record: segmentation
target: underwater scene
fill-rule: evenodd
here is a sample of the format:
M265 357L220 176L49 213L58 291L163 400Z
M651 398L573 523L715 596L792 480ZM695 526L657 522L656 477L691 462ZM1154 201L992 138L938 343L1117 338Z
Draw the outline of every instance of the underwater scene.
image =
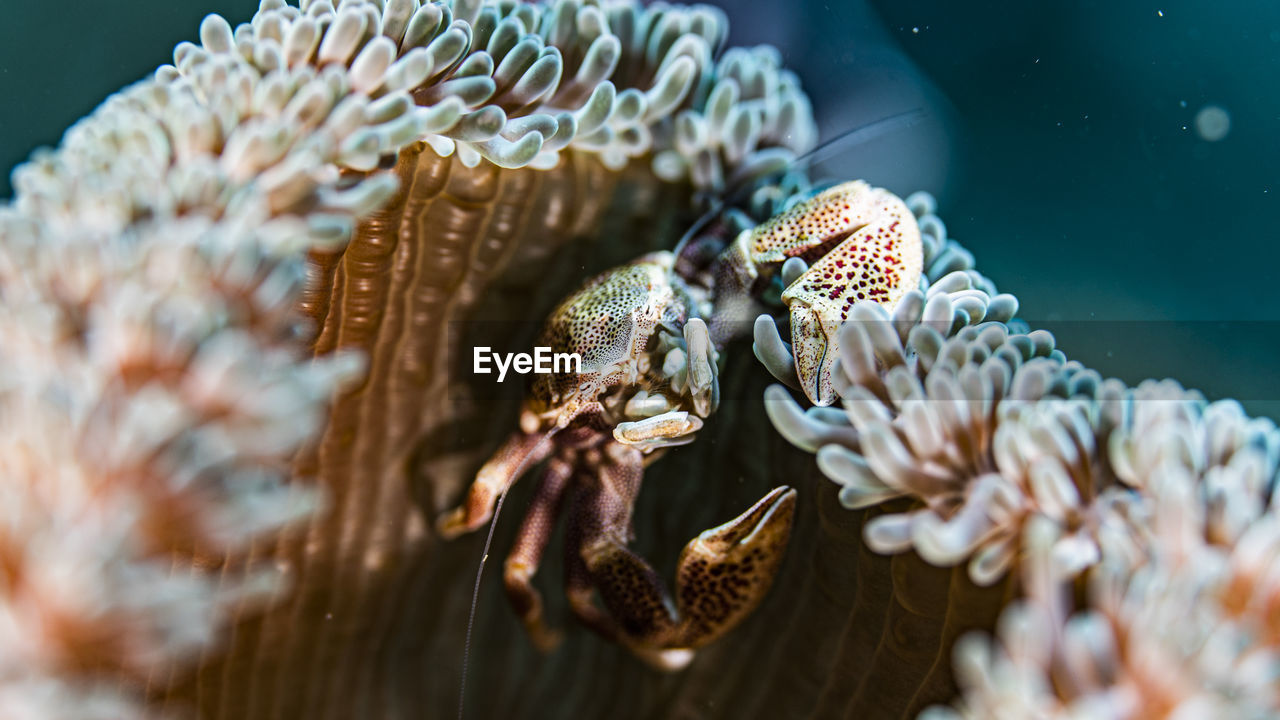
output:
M152 0L94 5L22 4L0 26L0 350L0 718L1262 718L1280 716L1280 524L1274 498L1280 455L1276 269L1280 8L1257 3L956 3L943 0L692 4L615 0Z

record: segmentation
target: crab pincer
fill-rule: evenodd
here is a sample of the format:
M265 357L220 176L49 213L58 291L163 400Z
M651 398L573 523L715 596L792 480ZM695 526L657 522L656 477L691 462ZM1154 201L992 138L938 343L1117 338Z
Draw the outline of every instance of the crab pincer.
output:
M627 547L630 510L615 502L626 488L606 485L583 492L576 510L595 516L596 522L587 522L586 532L573 539L583 564L570 568L570 604L580 619L599 633L630 648L639 657L662 670L680 669L693 658L693 650L717 639L749 616L767 594L784 556L794 517L796 490L783 486L774 489L737 518L701 533L686 545L678 561L674 597L648 562ZM597 592L608 613L599 613L571 588L579 577Z
M913 214L898 196L858 180L834 186L755 227L742 232L722 259L732 283L758 294L763 280L771 279L787 261L797 257L806 268L786 286L780 298L789 307L792 349L803 392L816 406L830 405L837 396L831 384L831 370L838 353L838 331L856 302L874 300L890 312L903 295L919 286L923 262L920 232Z

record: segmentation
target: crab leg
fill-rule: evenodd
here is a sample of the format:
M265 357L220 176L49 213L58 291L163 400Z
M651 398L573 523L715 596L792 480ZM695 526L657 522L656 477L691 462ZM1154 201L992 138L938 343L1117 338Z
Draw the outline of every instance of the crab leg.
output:
M623 445L608 445L597 477L582 472L578 478L569 511L570 519L567 529L565 547L566 567L565 586L570 609L578 620L607 639L617 642L624 640L617 621L593 602L596 588L595 582L584 558L586 544L609 532L619 534L624 545L632 539L631 513L643 474L643 456L640 451Z
M543 651L551 650L559 641L559 634L545 625L543 615L543 602L540 594L532 584L532 579L537 571L561 509L563 495L574 469L572 463L562 457L553 457L541 478L528 512L520 528L514 545L504 564L504 583L508 597L534 643Z
M571 611L578 621L607 640L621 643L622 639L618 630L618 624L609 614L597 606L594 601L595 591L592 578L581 556L581 542L570 541L565 546L566 556L565 593ZM687 659L682 662L679 658L674 658L664 665L676 670L688 663Z
M629 548L632 501L639 486L641 455L634 449L617 446L610 454L615 462L601 468L596 484L587 484L574 506L575 541L586 572L610 615L581 610L584 599L580 593L574 610L585 622L612 639L623 641L643 658L663 669L677 669L693 657L690 651L712 641L737 625L758 605L770 587L784 553L793 518L796 492L788 487L777 487L738 518L700 534L685 547L678 564L676 590L674 600L653 568Z
M494 506L499 496L529 468L546 458L554 447L551 441L553 432L517 433L511 435L477 474L462 505L443 515L437 520L437 532L447 540L481 527L491 518Z

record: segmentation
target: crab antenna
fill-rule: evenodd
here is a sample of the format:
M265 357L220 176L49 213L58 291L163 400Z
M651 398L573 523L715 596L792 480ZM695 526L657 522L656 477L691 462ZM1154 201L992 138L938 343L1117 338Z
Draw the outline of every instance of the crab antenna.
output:
M851 128L841 132L791 160L792 165L820 162L887 133L913 126L927 115L926 110L918 107L913 109L886 116L862 125ZM748 176L740 179L723 193L723 197L728 198L741 190L744 183L752 179Z
M922 120L927 114L923 108L919 107L886 116L863 125L846 130L823 142L796 158L793 162L813 164L821 162L847 150L867 142L884 134L913 126Z
M907 128L916 124L926 116L925 110L919 107L893 114L844 131L791 160L792 164L811 164L818 163L889 132ZM678 258L690 240L724 210L725 198L729 198L742 189L742 184L751 178L744 178L728 188L718 197L712 199L710 208L694 222L682 236L672 252Z
M711 201L711 207L690 226L677 243L672 252L676 259L678 260L682 252L692 238L705 227L723 211L724 207L724 200L716 198Z
M471 642L481 583L485 566L487 562L498 519L508 492L514 482L507 482L499 495L489 525L481 557L475 577L465 637L460 681L457 719L463 720L464 716L466 684L469 662ZM528 468L530 458L535 456L551 439L562 426L558 425L546 432L543 436L522 458L512 473L512 479L519 478Z

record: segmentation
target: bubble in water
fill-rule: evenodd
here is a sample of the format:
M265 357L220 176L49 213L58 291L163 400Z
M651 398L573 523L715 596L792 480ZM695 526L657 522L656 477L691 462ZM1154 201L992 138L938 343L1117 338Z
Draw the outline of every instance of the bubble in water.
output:
M1211 142L1217 142L1226 137L1230 130L1230 117L1226 110L1216 105L1207 105L1199 110L1195 117L1195 125L1196 131L1202 139Z

